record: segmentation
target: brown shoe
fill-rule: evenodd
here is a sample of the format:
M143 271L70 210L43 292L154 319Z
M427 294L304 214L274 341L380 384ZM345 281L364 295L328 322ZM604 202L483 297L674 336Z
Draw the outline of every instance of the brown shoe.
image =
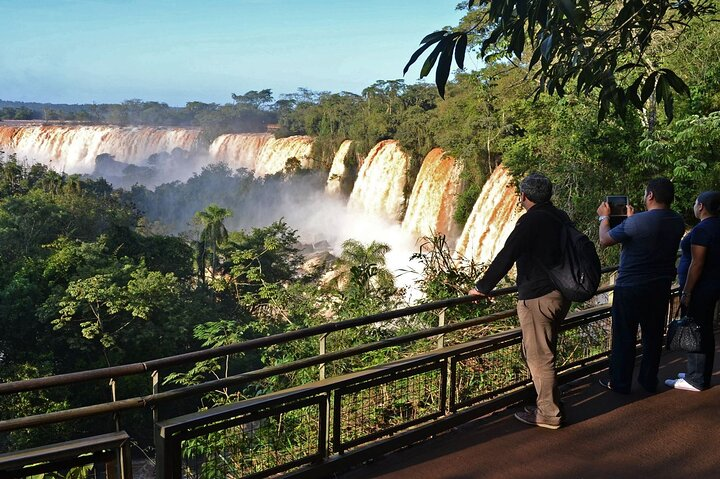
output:
M536 410L531 412L525 411L521 411L514 414L514 417L518 420L526 424L537 426L550 429L559 429L561 426L561 422L560 418L549 419L541 417Z

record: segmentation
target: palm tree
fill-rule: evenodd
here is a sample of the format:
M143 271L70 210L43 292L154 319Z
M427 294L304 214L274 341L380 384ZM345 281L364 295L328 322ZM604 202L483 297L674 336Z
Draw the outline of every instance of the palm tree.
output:
M211 204L203 211L196 212L195 217L203 226L200 236L200 243L198 247L198 264L200 269L199 273L202 281L205 282L205 252L209 249L212 255L211 264L211 277L215 276L218 263L217 252L218 246L228 239L228 231L223 222L227 218L232 216L232 211L221 207L216 204Z
M337 275L333 280L340 289L347 289L351 287L357 287L360 291L367 292L372 288L379 289L392 289L394 285L393 275L386 267L385 255L390 251L389 245L373 241L367 247L357 240L349 239L342 244L343 250L336 263Z

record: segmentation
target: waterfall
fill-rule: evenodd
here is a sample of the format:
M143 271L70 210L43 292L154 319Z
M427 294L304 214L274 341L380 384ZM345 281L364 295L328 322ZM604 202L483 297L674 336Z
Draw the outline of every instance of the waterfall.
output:
M398 142L394 140L384 140L373 147L363 162L348 202L350 208L362 211L388 219L398 221L402 218L404 206L404 190L406 183L406 176L410 158L401 150Z
M348 173L346 165L346 158L352 144L352 140L344 140L335 154L333 160L328 177L326 188L326 192L333 195L338 195L342 193L343 182L346 181Z
M515 225L522 212L518 204L513 178L505 167L499 165L485 183L462 232L455 249L456 256L472 259L478 263L486 263L492 260L502 247Z
M251 133L247 134L224 134L217 137L212 143L209 148L209 153L215 162L226 162L231 169L244 168L250 170L255 170L256 165L256 161L261 151L267 142L272 139L272 135L267 133Z
M199 146L199 130L179 128L97 126L58 125L28 125L16 127L0 126L0 147L8 153L15 153L19 159L46 164L58 171L70 173L92 173L95 168L95 158L101 154L112 155L118 161L137 165L142 164L151 155L163 152L169 153L178 148L188 151L196 151Z
M445 235L449 244L453 245L460 232L460 228L453 219L458 196L461 191L460 174L462 170L462 163L449 156L440 148L434 148L425 156L408 203L408 208L402 223L403 230L418 236L430 236L436 233L441 233Z
M259 153L255 162L255 172L257 176L263 176L276 173L284 170L288 159L295 158L300 161L300 166L304 168L310 168L314 166L312 158L310 157L312 146L314 139L308 136L291 136L289 137L277 139L271 138L267 140Z

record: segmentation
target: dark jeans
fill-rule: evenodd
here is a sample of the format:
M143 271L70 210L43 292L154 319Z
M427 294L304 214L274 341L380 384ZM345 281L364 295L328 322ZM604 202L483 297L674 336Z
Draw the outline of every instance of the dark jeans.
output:
M692 385L699 389L709 388L713 369L715 349L715 339L713 331L713 322L715 305L720 295L720 291L705 291L700 288L695 288L692 295L687 314L695 319L701 326L701 353L687 353L688 365L685 380Z
M671 280L658 280L638 286L615 286L612 310L612 341L610 363L611 386L614 391L630 393L636 354L636 344L638 325L641 331L642 358L637 382L647 391L654 392L657 387L659 366L663 343L662 342L669 302Z

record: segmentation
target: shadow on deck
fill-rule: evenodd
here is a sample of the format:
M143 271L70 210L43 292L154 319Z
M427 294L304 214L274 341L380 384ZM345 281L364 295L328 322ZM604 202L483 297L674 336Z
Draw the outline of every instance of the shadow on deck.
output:
M685 356L681 353L664 353L661 366L659 392L655 394L645 393L637 384L630 395L622 395L603 388L596 381L608 373L603 371L565 385L563 395L567 418L566 426L556 431L523 425L512 417L521 405L502 410L408 448L392 453L337 477L344 479L391 479L562 478L711 478L720 476L720 335L716 331L715 371L711 389L699 393L668 389L661 381L674 377L685 368Z

